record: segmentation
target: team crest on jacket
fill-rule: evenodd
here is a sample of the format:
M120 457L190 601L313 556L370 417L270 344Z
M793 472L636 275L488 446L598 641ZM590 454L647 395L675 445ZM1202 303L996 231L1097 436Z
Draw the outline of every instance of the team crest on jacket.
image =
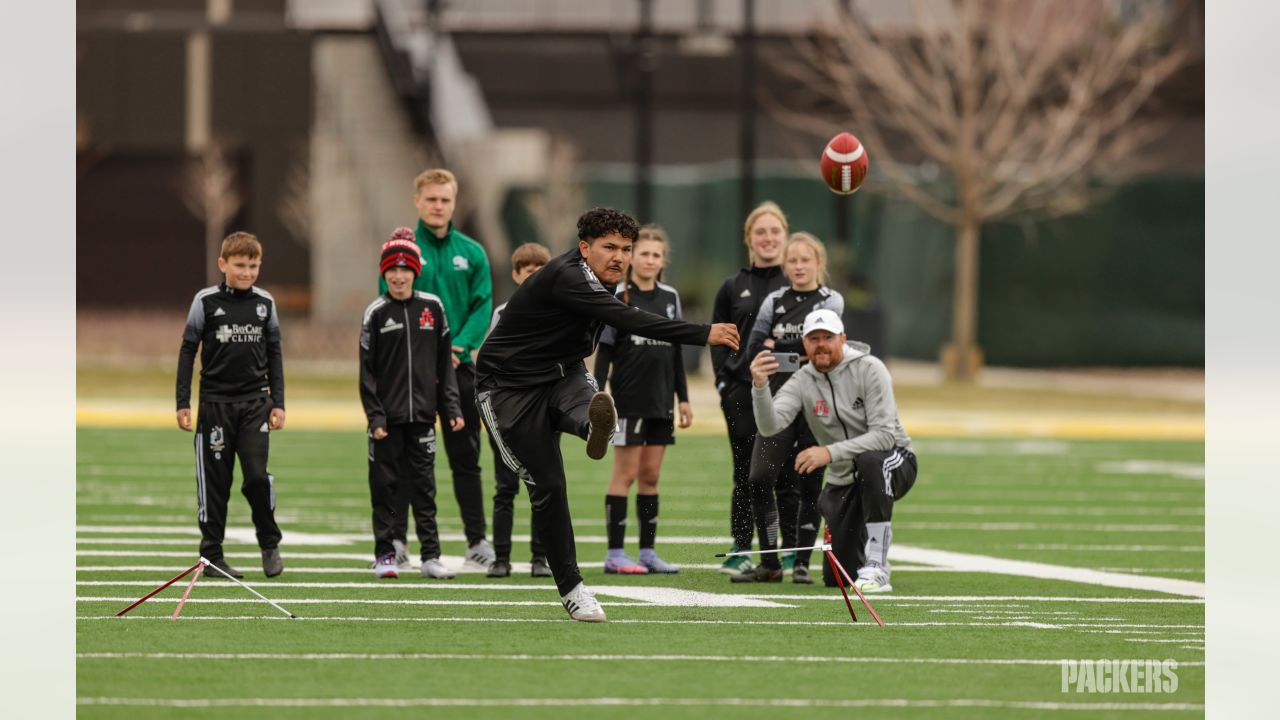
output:
M267 318L268 312L266 305L262 303L258 303L256 307L256 311L258 318L264 320Z
M818 398L813 405L813 411L815 416L824 417L828 416L830 411L828 404L824 398Z
M455 270L462 271L469 269L469 261L464 256L454 256L452 260Z
M419 325L420 329L425 330L434 329L434 317L429 308L424 308L421 313L419 320Z
M675 319L675 308L674 304L668 303L666 306L666 314L669 319Z

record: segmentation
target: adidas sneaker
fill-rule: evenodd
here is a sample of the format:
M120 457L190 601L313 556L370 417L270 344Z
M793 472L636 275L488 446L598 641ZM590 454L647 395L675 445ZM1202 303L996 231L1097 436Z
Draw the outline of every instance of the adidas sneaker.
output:
M572 620L586 622L606 622L606 616L604 610L591 591L586 588L584 584L580 582L576 587L567 594L562 596L562 603Z
M374 573L376 578L383 579L394 579L398 578L398 569L394 553L388 553L378 557L374 566Z
M857 578L854 583L855 587L864 594L889 592L893 589L889 581L888 575L875 565L859 569Z

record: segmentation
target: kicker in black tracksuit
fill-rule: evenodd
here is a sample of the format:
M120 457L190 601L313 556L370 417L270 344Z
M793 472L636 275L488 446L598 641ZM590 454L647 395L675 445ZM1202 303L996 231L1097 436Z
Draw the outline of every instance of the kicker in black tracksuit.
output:
M269 449L269 416L272 408L285 408L280 328L275 301L269 293L255 287L244 290L231 289L224 283L198 291L191 305L180 350L176 388L177 410L189 408L194 362L198 351L201 357L200 392L195 439L198 521L202 536L200 554L212 562L222 561L228 504L236 456L241 460L242 492L249 503L260 549L276 549L282 536L274 518L275 499L274 478L267 469Z
M735 545L743 551L751 548L753 527L749 474L752 449L757 430L752 410L750 373L748 367L751 359L744 346L736 352L725 346L712 346L710 352L723 414L727 424L732 456L731 532ZM712 323L728 322L735 324L743 341L749 337L760 304L769 293L788 284L780 266L745 268L727 279L715 296Z
M435 419L438 408L445 421L462 416L453 366L450 333L443 307L437 296L417 290L407 300L398 300L385 293L368 306L364 314L360 339L360 394L369 425L369 479L376 558L394 552L393 541L398 535L396 518L397 494L403 486L409 489L423 562L441 556L436 521L434 460L436 450ZM381 440L373 440L372 431L382 426L389 434Z
M605 325L674 343L705 345L711 328L654 315L624 304L592 272L576 247L553 259L516 289L499 321L482 346L477 367L477 401L481 418L498 445L503 460L526 484L533 510L533 526L545 547L559 592L564 596L581 582L559 443L559 432L569 432L585 439L588 431L587 406L597 387L582 361L591 354Z
M757 436L752 450L749 474L753 512L762 550L775 549L780 532L783 547L811 547L815 542L821 517L818 504L825 468L802 475L795 473L795 457L800 451L818 444L803 418L797 417L785 430L772 436ZM765 339L773 339L772 352L805 354L802 331L805 317L816 309L827 308L842 316L844 308L843 296L825 286L807 291L798 291L788 286L773 291L763 300L746 344L748 357L754 358L765 346ZM770 388L775 393L793 374L777 372L770 379ZM761 565L778 568L778 554L765 554L761 556ZM811 550L796 552L795 564L808 566Z

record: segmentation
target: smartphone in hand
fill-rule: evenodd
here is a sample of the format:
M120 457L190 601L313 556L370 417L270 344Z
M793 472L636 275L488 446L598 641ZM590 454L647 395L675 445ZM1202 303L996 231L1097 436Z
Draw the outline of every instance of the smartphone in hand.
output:
M778 363L778 372L783 373L791 373L800 370L800 355L797 353L774 353L773 355Z

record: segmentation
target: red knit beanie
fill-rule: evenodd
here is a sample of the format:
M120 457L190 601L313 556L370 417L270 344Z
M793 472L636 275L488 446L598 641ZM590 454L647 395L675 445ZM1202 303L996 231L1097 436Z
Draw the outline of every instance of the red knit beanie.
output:
M390 267L399 266L407 267L418 277L421 273L421 257L411 229L404 227L400 227L393 232L390 240L383 244L381 249L380 272L384 274Z

